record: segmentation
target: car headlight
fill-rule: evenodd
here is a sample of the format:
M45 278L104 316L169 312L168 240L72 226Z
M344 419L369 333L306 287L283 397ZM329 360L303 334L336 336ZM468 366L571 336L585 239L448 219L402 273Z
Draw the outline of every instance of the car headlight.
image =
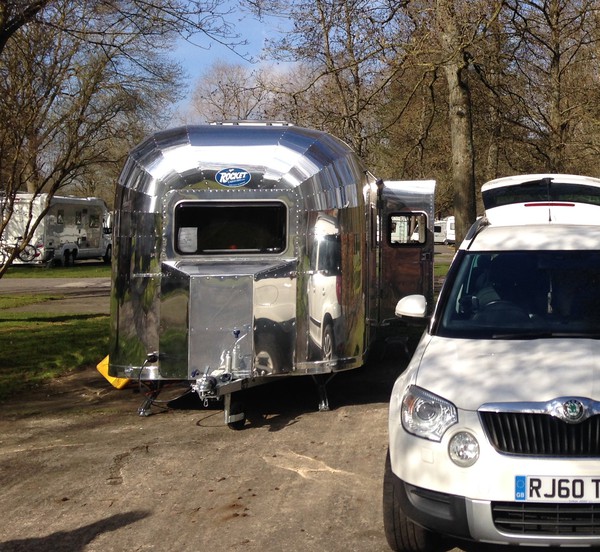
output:
M403 427L406 431L419 437L439 442L447 429L458 422L458 417L455 405L417 386L411 386L403 398L401 408L401 419Z
M475 436L469 432L461 431L453 436L450 440L448 450L449 455L452 461L457 465L461 467L469 467L476 463L480 453L479 444Z

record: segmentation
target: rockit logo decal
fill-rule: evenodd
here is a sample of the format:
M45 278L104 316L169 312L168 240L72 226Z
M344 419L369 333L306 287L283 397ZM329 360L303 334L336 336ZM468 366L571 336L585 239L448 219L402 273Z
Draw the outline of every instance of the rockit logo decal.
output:
M223 186L230 187L240 187L249 183L251 179L251 174L246 170L238 168L227 168L216 173L215 180Z

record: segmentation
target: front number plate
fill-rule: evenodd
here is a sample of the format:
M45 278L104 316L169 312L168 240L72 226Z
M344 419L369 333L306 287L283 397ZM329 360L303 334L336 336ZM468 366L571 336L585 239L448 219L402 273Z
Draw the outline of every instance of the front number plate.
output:
M528 476L515 476L515 500L520 501L545 502L595 502L600 500L600 476L574 477Z

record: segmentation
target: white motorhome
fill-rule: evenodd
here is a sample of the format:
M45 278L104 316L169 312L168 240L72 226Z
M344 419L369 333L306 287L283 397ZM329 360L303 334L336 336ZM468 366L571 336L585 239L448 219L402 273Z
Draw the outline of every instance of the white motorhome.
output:
M455 216L450 216L443 219L434 221L434 242L437 244L454 244L456 239L455 234Z
M9 246L24 238L33 222L42 217L29 242L28 248L36 252L26 257L15 258L14 263L27 264L58 262L66 266L73 263L77 259L100 259L110 263L112 248L112 216L105 202L101 199L93 197L51 196L45 193L36 195L29 193L18 193L10 210L7 203L2 205L2 216L9 216L4 211L11 211L9 222L4 232L3 241Z

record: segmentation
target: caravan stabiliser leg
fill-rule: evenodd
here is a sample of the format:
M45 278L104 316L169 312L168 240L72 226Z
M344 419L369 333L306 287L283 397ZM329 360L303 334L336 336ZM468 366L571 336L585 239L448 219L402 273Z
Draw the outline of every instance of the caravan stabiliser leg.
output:
M144 362L140 371L140 378L138 381L141 392L143 384L149 389L144 393L146 398L142 404L138 409L138 415L144 417L151 415L151 408L158 396L162 388L162 381L155 381L145 382L141 380L141 375L143 370L147 365L149 363L156 363L159 359L159 354L156 352L152 352L147 354Z
M312 375L313 380L317 386L319 398L319 402L318 411L329 411L329 405L327 393L326 386L336 374L334 373L327 376L323 375Z
M151 407L154 405L157 398L161 391L162 387L162 381L158 381L154 382L144 382L143 384L149 389L144 392L146 398L142 404L138 409L138 415L144 417L150 416L152 414ZM142 382L140 382L140 388L142 383Z
M175 402L191 393L193 389L189 387L175 396L170 396L166 399L162 400L158 400L158 396L163 390L168 389L173 385L177 386L187 383L187 381L177 380L165 381L139 382L140 390L146 397L143 403L138 409L139 416L146 417L152 414L152 407L156 407L160 409L164 412L175 406ZM142 391L142 386L146 387L146 391Z

